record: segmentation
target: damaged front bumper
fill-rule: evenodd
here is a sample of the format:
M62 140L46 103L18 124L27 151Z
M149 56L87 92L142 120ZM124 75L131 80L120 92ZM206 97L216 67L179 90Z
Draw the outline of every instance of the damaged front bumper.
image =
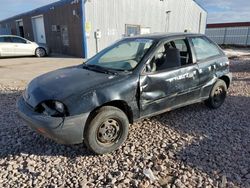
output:
M78 144L83 142L83 133L85 124L87 120L88 114L82 114L77 116L61 117L56 117L46 116L46 115L35 112L33 108L32 108L24 101L23 97L22 97L18 100L17 105L19 116L25 120L31 128L44 136L49 138L57 142L57 143L70 145L71 144Z

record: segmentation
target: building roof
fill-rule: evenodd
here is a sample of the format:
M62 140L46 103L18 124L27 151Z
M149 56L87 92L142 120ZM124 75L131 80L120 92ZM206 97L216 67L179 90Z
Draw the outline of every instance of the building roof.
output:
M207 28L218 28L233 27L250 27L250 22L235 22L231 23L221 23L207 24Z
M201 9L207 13L208 13L206 9L198 2L196 1L198 0L193 0Z

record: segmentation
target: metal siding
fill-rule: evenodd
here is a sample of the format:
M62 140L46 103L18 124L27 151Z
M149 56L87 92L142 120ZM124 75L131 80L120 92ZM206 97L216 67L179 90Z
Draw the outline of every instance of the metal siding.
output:
M249 41L250 27L228 27L224 28L210 28L206 29L206 33L208 37L209 37L214 41L219 44L223 44L240 45L249 45L250 41Z
M250 26L248 29L248 35L246 43L247 47L249 45L250 47Z
M11 34L11 32L10 28L1 28L0 26L0 35L7 35Z
M242 28L227 28L227 30L225 44L234 44L245 45L246 43L247 38L247 34L248 28L246 27Z
M86 22L91 23L91 31L87 39L88 43L88 57L93 56L96 52L96 42L94 32L98 29L100 29L102 34L102 38L98 40L99 51L115 41L123 37L125 33L125 24L139 25L142 27L150 27L152 32L166 32L166 26L167 22L166 11L170 10L171 11L170 15L169 32L182 32L186 29L195 33L199 32L199 25L200 13L202 13L201 28L201 33L205 33L206 21L207 13L192 0L170 0L166 1L152 0L93 0L85 2Z
M217 29L212 29L206 30L206 34L210 39L219 44L223 44L224 43L224 39L225 33L226 32L225 28L221 28Z

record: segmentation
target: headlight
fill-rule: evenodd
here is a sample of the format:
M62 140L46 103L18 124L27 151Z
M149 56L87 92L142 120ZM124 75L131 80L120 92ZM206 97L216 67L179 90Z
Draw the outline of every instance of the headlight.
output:
M30 97L28 92L28 88L27 85L23 92L23 97L25 101L29 100Z
M61 113L64 113L65 111L65 109L64 104L61 103L57 101L56 100L54 104L55 106L55 110Z
M62 103L58 101L46 101L44 102L43 102L39 105L38 106L36 111L40 113L54 117L63 117L68 116L68 112L66 106Z

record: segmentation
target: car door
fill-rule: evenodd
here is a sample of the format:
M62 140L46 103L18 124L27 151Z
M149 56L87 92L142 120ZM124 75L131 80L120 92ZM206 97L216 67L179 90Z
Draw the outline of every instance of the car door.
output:
M11 37L5 36L4 36L0 38L0 52L2 57L7 56L13 56L14 54L14 46L12 42Z
M34 50L32 44L28 41L22 38L18 37L11 37L12 41L14 45L14 54L17 56L34 55Z
M161 113L180 106L183 106L196 100L199 95L200 90L199 85L199 77L198 68L197 64L193 63L191 50L189 45L186 39L177 39L184 41L189 56L184 64L181 60L181 55L184 54L174 43L176 40L169 42L162 43L162 44L148 61L147 65L142 73L140 77L140 101L141 115L142 117L155 114ZM169 48L173 48L176 54L179 53L178 61L181 61L177 66L166 67L161 70L156 67L161 64L168 63L173 64L165 60L168 57L164 57L164 50L167 51L166 46L169 46ZM163 63L161 62L166 61Z
M201 36L202 37L192 37L189 39L196 57L196 61L198 65L200 78L200 86L202 89L200 94L202 98L206 98L209 94L212 86L215 82L217 78L216 75L216 70L221 66L221 62L226 61L228 60L224 58L222 52L218 47L205 37Z

